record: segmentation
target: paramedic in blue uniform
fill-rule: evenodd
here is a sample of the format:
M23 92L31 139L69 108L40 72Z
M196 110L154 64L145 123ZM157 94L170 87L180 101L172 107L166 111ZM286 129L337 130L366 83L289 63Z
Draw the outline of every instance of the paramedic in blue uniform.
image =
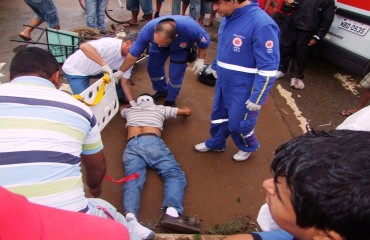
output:
M212 0L216 9L223 18L219 29L217 54L212 66L212 71L217 77L210 129L211 137L202 143L195 145L194 149L199 152L214 151L225 151L226 140L230 134L239 150L233 157L234 161L245 161L260 146L255 134L254 129L259 112L274 82L279 62L279 28L267 13L260 9L257 3L246 0Z
M128 70L144 52L148 47L148 54L147 67L148 73L151 79L153 88L156 92L153 96L154 101L166 97L165 106L174 106L177 97L180 91L187 66L189 49L195 44L198 46L198 58L194 61L192 69L196 75L204 66L204 60L210 42L210 38L208 34L195 20L188 16L172 15L167 15L150 21L141 30L137 40L130 49L130 53L126 57L120 71L124 72ZM169 81L167 82L165 71L165 62L170 55L169 74Z

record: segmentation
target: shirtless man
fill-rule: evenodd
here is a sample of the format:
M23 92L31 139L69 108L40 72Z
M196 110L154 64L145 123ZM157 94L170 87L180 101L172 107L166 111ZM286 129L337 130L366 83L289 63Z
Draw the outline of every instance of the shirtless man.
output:
M163 129L163 123L165 119L172 118L179 116L189 116L192 110L187 107L179 108L160 105L155 105L152 97L147 94L143 94L137 100L137 106L121 110L121 116L127 120L126 127L128 130L128 139L123 158L126 176L135 173L139 173L139 178L126 183L123 188L123 194L124 210L128 223L142 239L147 239L154 238L155 233L138 222L136 216L138 215L140 204L140 195L146 180L146 168L150 167L158 171L158 175L164 180L164 197L162 205L164 212L160 222L161 226L182 233L199 233L200 229L190 224L182 218L183 210L183 202L184 190L186 186L186 181L184 173L175 159L173 155L160 137Z

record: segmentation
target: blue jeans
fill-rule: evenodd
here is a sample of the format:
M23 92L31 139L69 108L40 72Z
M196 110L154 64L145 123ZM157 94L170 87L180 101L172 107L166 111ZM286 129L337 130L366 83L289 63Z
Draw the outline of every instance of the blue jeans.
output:
M180 14L181 6L181 0L173 0L172 3L172 8L171 12L172 10L171 14L174 15L178 15Z
M79 94L89 87L90 85L89 81L91 77L92 78L100 78L104 75L102 74L101 74L93 76L85 76L71 75L64 73L64 75L68 82L72 90L73 94ZM119 82L116 86L117 97L120 99L121 98L125 98L124 93L122 87L120 83Z
M127 176L134 173L139 173L139 178L126 182L123 188L124 213L132 212L137 216L140 206L140 196L144 185L146 181L146 168L149 167L157 171L158 175L164 180L164 198L162 204L162 208L173 207L181 214L183 213L183 197L186 184L185 175L173 155L164 143L161 138L154 136L139 136L132 139L127 143L123 156L123 160L125 169L125 175Z
M195 19L197 19L200 17L202 13L206 14L210 14L212 10L212 3L205 0L190 0L189 3L190 3L189 8L189 15Z
M105 21L104 23L105 18L105 14L106 0L85 0L86 8L86 16L87 26L90 27L96 28L99 30L104 30L105 28Z

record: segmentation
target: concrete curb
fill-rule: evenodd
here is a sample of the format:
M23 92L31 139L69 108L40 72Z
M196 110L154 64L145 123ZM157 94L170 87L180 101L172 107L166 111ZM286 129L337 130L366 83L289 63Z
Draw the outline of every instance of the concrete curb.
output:
M155 240L221 240L227 236L219 235L210 235L192 234L176 234L160 233L156 233L156 235Z

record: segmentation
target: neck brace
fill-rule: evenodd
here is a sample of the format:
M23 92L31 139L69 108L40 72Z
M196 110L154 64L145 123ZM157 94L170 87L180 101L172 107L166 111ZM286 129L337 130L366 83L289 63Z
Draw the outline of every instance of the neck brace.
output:
M137 105L142 108L144 108L150 106L155 106L154 101L152 97L147 95L143 95L145 96L140 96L137 100Z

